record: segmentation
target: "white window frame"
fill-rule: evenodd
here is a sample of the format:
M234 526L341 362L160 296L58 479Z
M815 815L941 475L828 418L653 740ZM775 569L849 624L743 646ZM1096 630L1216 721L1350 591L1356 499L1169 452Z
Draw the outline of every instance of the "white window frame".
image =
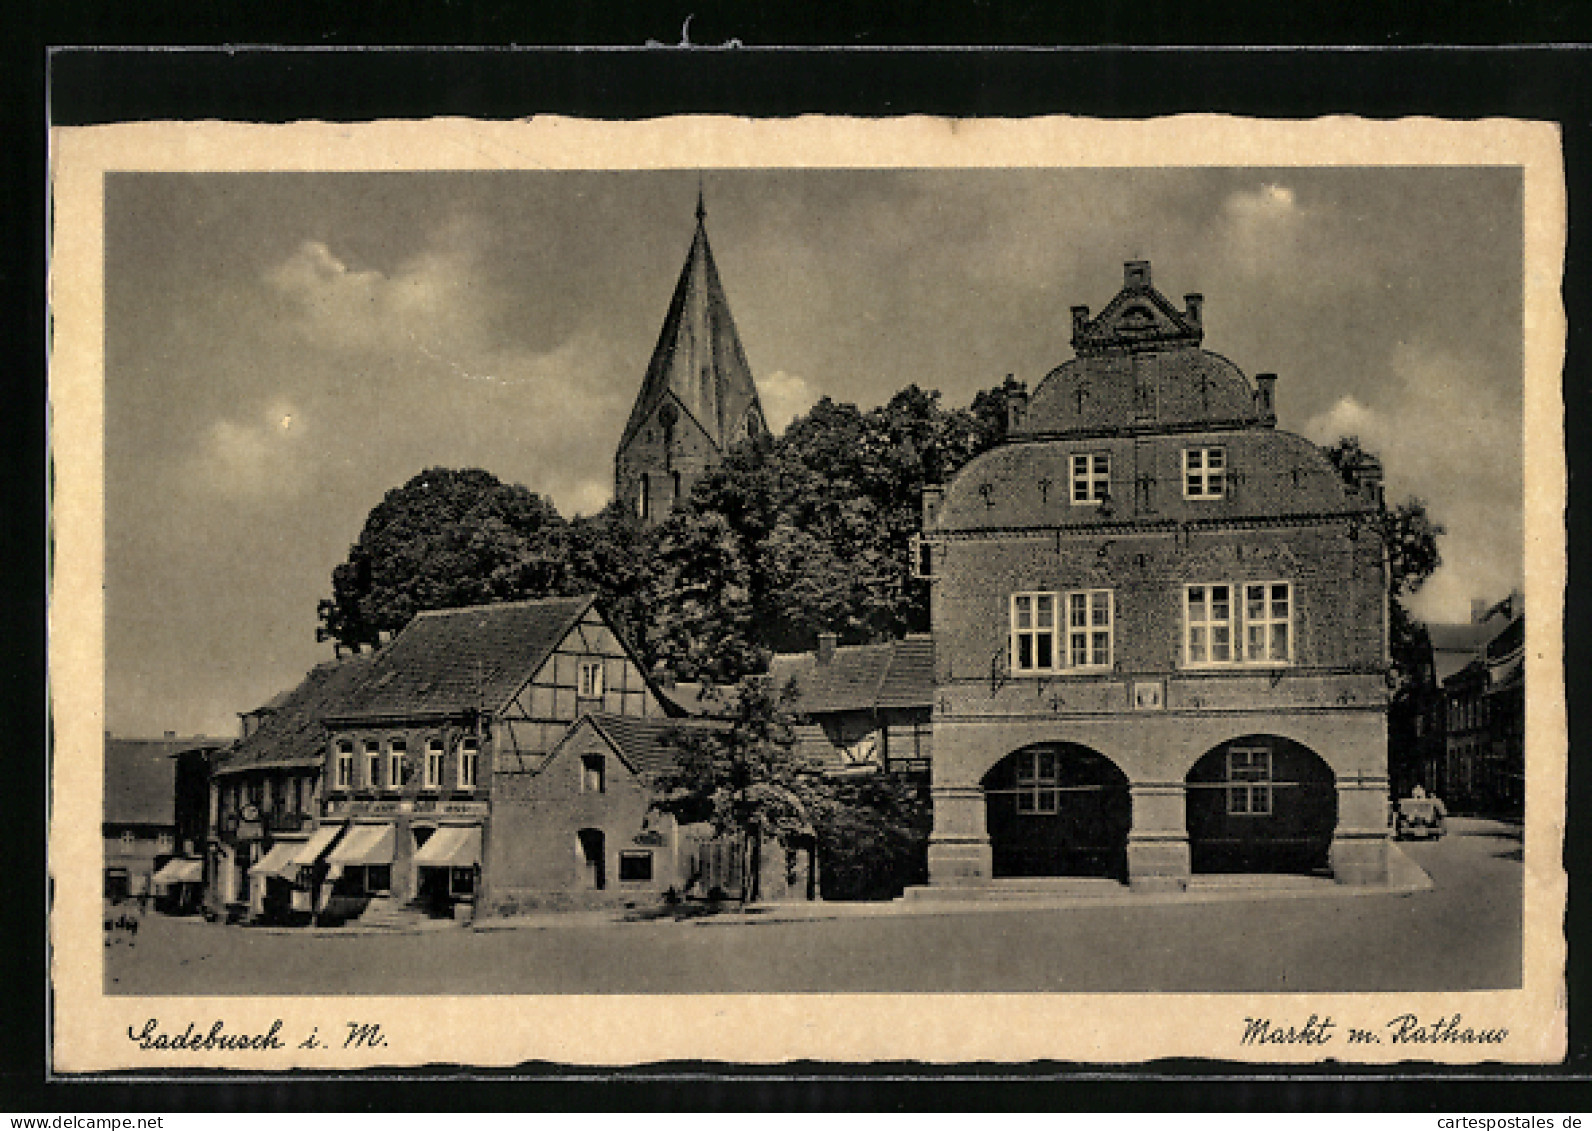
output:
M1013 593L1009 600L1009 640L1008 665L1011 675L1019 676L1110 671L1114 668L1115 592L1108 588L1048 592L1040 591Z
M1272 579L1249 581L1215 581L1185 584L1182 588L1183 631L1183 667L1195 669L1259 668L1289 666L1294 662L1295 648L1294 616L1296 605L1292 582ZM1255 589L1263 591L1262 616L1252 617L1250 597ZM1261 654L1251 655L1251 628L1261 629ZM1225 616L1219 615L1218 589L1226 591ZM1219 657L1216 652L1224 647L1226 654Z
M123 849L130 849L136 846L137 835L133 830L128 829L122 831L120 835L120 843Z
M424 775L424 788L431 790L442 789L445 769L446 747L442 739L434 738L427 741Z
M1226 806L1229 816L1270 817L1273 813L1273 770L1272 751L1266 747L1230 747L1226 756Z
M1211 500L1225 497L1229 469L1225 446L1218 445L1187 448L1183 449L1183 493L1185 499L1198 500Z
M1027 816L1056 816L1059 812L1060 783L1059 778L1060 757L1054 750L1036 749L1020 753L1014 781L1017 814ZM1044 763L1048 758L1048 774Z
M458 751L458 780L459 788L468 790L478 787L479 776L480 742L475 736L466 736L460 740Z
M1069 497L1072 506L1098 506L1109 496L1110 474L1110 451L1091 451L1075 453L1070 456L1070 483Z
M381 764L383 760L381 744L379 740L366 738L363 742L363 769L365 776L364 786L368 789L377 789L380 785Z
M601 699L604 694L604 662L600 659L595 660L579 660L577 667L577 699Z
M1114 592L1108 589L1070 591L1064 594L1064 608L1067 621L1065 662L1068 670L1097 671L1111 670L1114 658Z
M335 750L335 775L336 789L352 789L354 777L354 746L351 740L344 739L337 742Z
M165 852L172 851L175 847L175 839L174 834L167 832L159 832L156 838L156 848L157 852Z
M398 790L403 785L403 768L407 755L407 740L402 737L389 738L387 745L387 779L384 785L388 791Z

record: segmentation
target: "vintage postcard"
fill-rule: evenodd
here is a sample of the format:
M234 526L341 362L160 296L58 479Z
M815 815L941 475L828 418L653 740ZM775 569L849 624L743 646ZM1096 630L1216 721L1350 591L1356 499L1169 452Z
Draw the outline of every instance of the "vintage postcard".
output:
M1554 1063L1565 1054L1562 352L1565 188L1556 128L1518 121L1262 121L1210 116L1141 121L895 119L136 124L59 130L52 136L51 565L53 1067L58 1072L735 1062L1111 1063L1181 1056L1258 1063Z

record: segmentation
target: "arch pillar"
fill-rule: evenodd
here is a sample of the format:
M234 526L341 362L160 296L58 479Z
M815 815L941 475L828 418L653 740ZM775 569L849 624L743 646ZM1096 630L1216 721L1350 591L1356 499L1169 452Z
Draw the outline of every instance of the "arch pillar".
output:
M1191 870L1191 857L1186 818L1186 786L1181 782L1131 782L1130 789L1132 804L1132 823L1127 842L1128 879L1132 887L1153 890L1186 890Z
M1330 864L1336 881L1343 884L1364 885L1386 883L1388 876L1388 814L1389 780L1385 774L1362 774L1340 774L1337 779L1338 819L1330 847Z
M986 803L984 790L978 785L937 785L932 786L933 826L927 852L930 885L938 886L986 885L992 877L993 856L986 823Z

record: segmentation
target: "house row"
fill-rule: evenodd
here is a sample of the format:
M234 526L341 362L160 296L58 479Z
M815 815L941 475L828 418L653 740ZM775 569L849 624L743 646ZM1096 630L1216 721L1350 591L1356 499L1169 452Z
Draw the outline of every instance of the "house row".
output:
M379 651L322 663L297 687L244 717L244 736L218 760L212 780L212 910L235 918L334 925L356 919L366 924L592 906L658 898L668 890L739 890L738 856L705 826L682 826L657 808L651 781L673 758L668 731L724 728L721 720L689 715L650 678L596 601L588 595L421 613ZM817 879L810 846L795 863L771 855L760 887L768 897L816 897Z
M1424 625L1424 660L1411 696L1409 745L1414 752L1410 776L1430 793L1442 797L1450 811L1516 818L1523 816L1525 771L1524 600L1517 590L1498 602L1472 601L1470 621L1460 624L1435 622Z
M152 899L165 909L182 910L195 906L203 889L203 858L206 836L205 808L211 760L227 745L226 740L199 736L181 738L171 731L158 740L105 736L102 815L104 899L116 904L133 898L146 903Z

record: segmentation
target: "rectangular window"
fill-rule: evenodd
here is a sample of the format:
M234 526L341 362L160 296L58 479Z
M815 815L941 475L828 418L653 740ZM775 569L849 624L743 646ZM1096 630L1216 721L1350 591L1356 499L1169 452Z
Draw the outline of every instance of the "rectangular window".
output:
M1190 499L1209 499L1222 497L1225 493L1226 468L1225 459L1225 449L1220 446L1184 449L1184 496Z
M1091 590L1068 593L1068 666L1075 668L1109 668L1112 663L1113 612L1112 607L1112 592L1108 590Z
M388 746L388 773L386 785L389 790L397 790L404 782L404 765L407 749L406 740L399 738L390 740Z
M1016 778L1016 809L1019 814L1042 815L1055 815L1059 808L1059 786L1057 757L1054 751L1038 750L1019 755Z
M653 854L648 851L621 851L619 855L619 878L621 882L650 882L653 877Z
M336 784L338 789L347 789L352 788L353 780L353 763L354 755L352 742L342 741L337 744L336 753Z
M120 836L121 845L125 849L129 849L134 847L136 842L136 835L134 831L130 830L124 830Z
M603 664L601 660L581 661L578 667L578 697L588 699L601 698L604 691Z
M364 784L366 788L374 789L379 786L381 763L381 752L379 740L368 739L364 741L365 764L365 777Z
M1104 452L1074 454L1071 458L1071 501L1073 505L1097 505L1109 495L1110 455Z
M468 737L461 740L459 747L459 787L463 789L474 789L478 783L479 761L479 740L473 737Z
M174 838L173 834L164 832L157 835L157 852L170 852L174 846Z
M910 552L913 565L912 577L922 580L933 580L933 554L932 543L926 540L920 535L913 535L910 541Z
M1011 597L1010 666L1013 673L1035 673L1079 669L1103 669L1112 667L1114 648L1114 611L1112 590L1089 590L1058 593L1018 593Z
M1192 585L1185 587L1185 663L1192 667L1238 664L1274 665L1292 663L1292 615L1291 582L1247 582Z
M1291 658L1291 596L1289 583L1248 583L1244 587L1245 660L1254 663L1287 663Z
M601 755L583 755L582 760L582 793L605 793L605 758Z
M1271 751L1265 748L1235 747L1229 750L1227 757L1227 792L1228 812L1233 815L1266 816L1272 813L1272 774Z
M443 782L445 750L442 739L431 739L427 743L424 777L424 784L426 789L440 789Z

